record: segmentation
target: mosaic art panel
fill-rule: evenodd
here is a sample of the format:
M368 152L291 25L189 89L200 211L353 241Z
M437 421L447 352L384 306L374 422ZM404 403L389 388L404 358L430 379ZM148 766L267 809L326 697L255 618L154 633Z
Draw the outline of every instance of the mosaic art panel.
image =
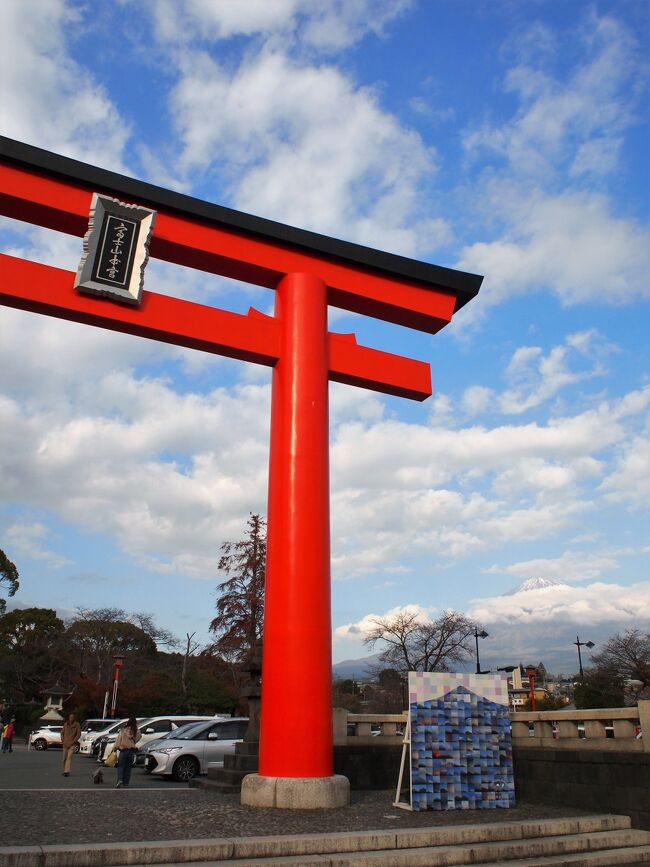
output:
M500 676L438 673L410 673L409 678L411 740L411 798L413 810L439 810L508 808L515 805L514 780L506 679Z

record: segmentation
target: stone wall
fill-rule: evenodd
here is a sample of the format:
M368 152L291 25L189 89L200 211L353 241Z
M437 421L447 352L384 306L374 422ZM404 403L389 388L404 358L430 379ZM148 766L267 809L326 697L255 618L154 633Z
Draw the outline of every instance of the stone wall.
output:
M515 789L517 798L532 803L571 806L590 810L631 816L633 827L650 830L650 754L591 750L552 750L540 748L514 748ZM352 790L396 789L403 747L394 745L376 746L341 746L335 746L334 755L335 773L348 776ZM405 770L405 784L408 785L408 764Z
M334 750L334 773L349 777L351 790L381 790L396 789L397 785L403 747L395 745L351 746L335 745ZM405 768L405 778L408 782L409 767Z
M514 749L515 784L517 797L533 803L562 804L602 812L630 815L634 827L650 830L650 753L630 753L605 750L555 750L519 747Z

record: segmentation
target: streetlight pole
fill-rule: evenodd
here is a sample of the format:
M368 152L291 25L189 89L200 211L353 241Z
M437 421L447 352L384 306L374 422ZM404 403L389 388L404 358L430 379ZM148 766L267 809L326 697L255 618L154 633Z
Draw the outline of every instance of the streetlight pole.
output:
M477 627L475 625L474 634L476 645L476 673L477 675L485 673L481 671L478 641L479 637L483 639L488 638L488 633L484 630L479 632Z
M111 718L115 718L116 705L119 681L119 675L120 669L124 662L125 657L118 654L113 655L114 663L114 677L112 698L111 707L111 712L110 714Z
M581 642L578 635L577 640L573 643L577 646L579 663L579 672L581 679L584 675L584 674L581 656L581 646L586 646L589 650L595 646L593 642L589 641L585 642Z

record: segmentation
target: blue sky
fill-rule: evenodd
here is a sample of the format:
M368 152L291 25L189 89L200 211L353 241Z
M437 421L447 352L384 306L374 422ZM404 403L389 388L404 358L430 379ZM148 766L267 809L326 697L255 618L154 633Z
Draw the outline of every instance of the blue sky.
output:
M650 626L648 507L650 476L648 97L650 8L646 2L531 2L448 0L194 0L95 4L57 0L6 0L0 6L0 134L257 215L408 256L486 275L481 293L435 338L331 308L330 329L355 332L364 344L431 362L435 395L421 405L339 385L330 386L334 660L360 656L369 619L411 605L428 617L452 607L478 618L491 635L482 645L483 666L542 660L552 669L575 668L574 634L598 642L621 629ZM13 604L53 606L65 617L79 605L146 610L180 637L192 631L205 640L214 605L219 545L240 536L249 512L265 512L270 386L269 370L3 308L0 312L0 545L19 566L22 587ZM234 310L273 310L271 292L152 261L147 270L147 288ZM0 235L4 251L76 271L80 240L3 219ZM511 592L531 577L548 579L554 585Z

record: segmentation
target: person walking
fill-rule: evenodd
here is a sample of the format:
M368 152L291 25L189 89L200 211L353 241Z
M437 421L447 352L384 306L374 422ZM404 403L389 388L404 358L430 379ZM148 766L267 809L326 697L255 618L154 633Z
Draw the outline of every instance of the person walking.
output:
M3 737L2 752L13 752L12 744L15 731L15 717L10 719L10 722L5 727L3 731Z
M117 767L117 780L116 787L128 787L130 781L133 764L138 742L142 737L138 729L136 719L132 717L128 719L127 723L121 728L115 743L115 749L119 751L119 755Z
M73 755L77 750L77 746L81 736L81 731L79 723L77 722L74 714L70 713L62 729L61 736L63 751L63 775L68 778Z

